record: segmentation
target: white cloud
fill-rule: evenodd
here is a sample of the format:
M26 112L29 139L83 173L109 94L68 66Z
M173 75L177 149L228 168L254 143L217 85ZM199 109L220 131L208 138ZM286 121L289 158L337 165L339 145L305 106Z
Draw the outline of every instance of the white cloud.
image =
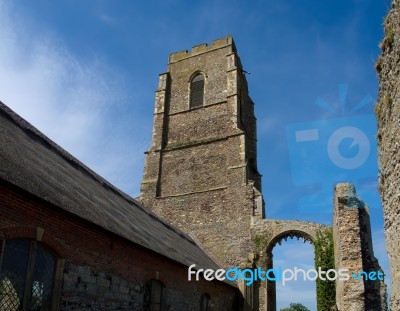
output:
M124 86L124 75L105 64L97 55L89 62L80 60L78 56L66 48L62 41L49 29L44 29L29 20L29 16L18 16L3 2L0 6L0 100L80 160L125 191L137 194L140 176L132 176L143 171L143 152L149 144L150 133L144 138L140 116L135 114L135 101L131 98L131 109L117 122L111 119L113 111L119 109L124 101L128 100L129 95Z

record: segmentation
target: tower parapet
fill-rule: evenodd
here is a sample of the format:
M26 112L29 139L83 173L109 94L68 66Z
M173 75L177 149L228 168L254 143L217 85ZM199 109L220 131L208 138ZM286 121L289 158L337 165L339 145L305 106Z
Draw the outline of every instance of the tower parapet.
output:
M209 45L206 43L201 44L194 46L193 46L191 51L185 50L177 52L171 53L169 57L169 64L170 64L192 57L197 56L197 55L209 52L214 51L214 50L226 47L232 47L232 54L235 50L235 47L234 42L231 36L226 36L226 37L218 39L213 41L211 45Z

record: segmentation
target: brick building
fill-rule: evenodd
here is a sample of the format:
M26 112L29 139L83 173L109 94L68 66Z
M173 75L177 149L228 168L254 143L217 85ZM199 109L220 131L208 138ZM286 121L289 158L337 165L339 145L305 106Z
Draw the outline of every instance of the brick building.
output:
M219 268L215 262L191 237L168 224L96 174L50 140L0 102L0 310L209 310L233 310L240 304L237 288L227 283L215 281L188 282L187 267L194 263L199 268Z

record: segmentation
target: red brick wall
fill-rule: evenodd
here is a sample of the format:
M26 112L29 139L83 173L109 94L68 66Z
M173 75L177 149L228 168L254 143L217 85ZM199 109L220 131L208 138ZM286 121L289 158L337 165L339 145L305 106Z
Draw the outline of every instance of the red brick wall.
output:
M84 296L84 290L78 294L72 285L67 283L65 274L69 274L70 270L78 275L77 267L82 267L89 274L94 277L102 276L108 279L117 277L123 280L128 285L136 284L136 293L133 297L130 292L124 298L141 300L144 284L148 280L158 277L170 294L171 299L166 298L170 305L182 295L181 301L186 300L185 304L180 307L175 306L174 310L180 310L186 308L193 308L198 311L201 293L208 293L211 297L215 310L230 310L237 291L232 287L220 282L188 282L187 277L187 267L168 259L107 231L28 194L21 190L0 181L0 239L20 238L35 238L37 227L43 228L45 232L41 241L54 250L61 257L65 259L64 278L62 296L70 297L75 295ZM89 296L93 300L97 300L96 293L101 292L94 287ZM139 311L141 302L137 301ZM96 278L91 281L96 283ZM111 286L107 290L111 291Z

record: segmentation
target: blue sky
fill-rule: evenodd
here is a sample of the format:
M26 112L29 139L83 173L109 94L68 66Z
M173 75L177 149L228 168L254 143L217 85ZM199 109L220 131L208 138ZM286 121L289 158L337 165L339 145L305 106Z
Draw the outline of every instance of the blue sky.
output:
M258 166L263 178L263 190L268 218L309 220L330 224L332 220L332 183L343 180L356 183L361 197L370 205L375 251L384 269L388 272L387 258L384 254L383 219L377 189L375 126L372 116L378 85L374 64L380 52L379 43L383 38L382 23L391 1L356 0L298 1L147 1L53 1L47 0L28 1L16 0L0 2L0 99L55 141L101 175L132 196L138 196L143 169L144 153L150 145L154 96L159 73L165 72L169 53L181 50L231 34L235 40L248 80L258 122ZM369 140L369 159L357 169L340 169L333 165L327 151L329 138L339 127L359 127ZM313 265L312 247L292 240L274 249L276 263ZM286 306L295 299L315 309L313 286L294 283L278 292L279 307ZM336 147L345 158L355 157L363 147L361 143L353 145L349 136ZM319 130L319 140L300 146L293 138L297 130ZM312 163L306 161L314 156ZM360 102L360 108L353 111Z

